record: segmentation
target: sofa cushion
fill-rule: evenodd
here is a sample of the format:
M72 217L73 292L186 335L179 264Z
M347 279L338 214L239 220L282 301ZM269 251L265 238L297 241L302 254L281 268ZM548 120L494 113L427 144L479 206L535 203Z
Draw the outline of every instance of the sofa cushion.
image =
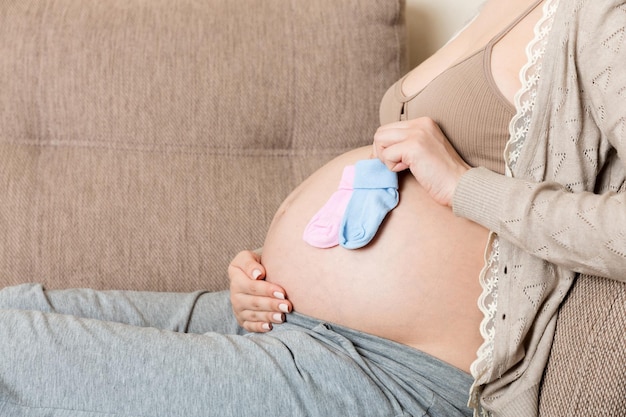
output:
M289 191L320 165L346 149L370 143L378 122L378 102L387 87L404 72L404 0L110 0L105 2L68 0L9 0L0 5L0 261L0 286L29 281L43 282L48 288L79 287L174 291L226 288L228 262L239 250L261 246L273 213Z

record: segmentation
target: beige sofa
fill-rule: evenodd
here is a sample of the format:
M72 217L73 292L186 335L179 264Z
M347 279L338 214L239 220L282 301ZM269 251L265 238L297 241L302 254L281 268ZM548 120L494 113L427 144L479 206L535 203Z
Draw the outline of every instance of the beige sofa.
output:
M348 149L369 143L378 122L378 103L385 89L407 70L403 0L10 0L0 3L0 286L36 280L49 288L82 287L162 291L217 290L227 288L226 264L240 249L262 247L264 233L278 205L292 188L330 158ZM624 285L598 280L580 280L562 310L554 349L542 388L541 407L544 415L621 415L626 411L626 290Z

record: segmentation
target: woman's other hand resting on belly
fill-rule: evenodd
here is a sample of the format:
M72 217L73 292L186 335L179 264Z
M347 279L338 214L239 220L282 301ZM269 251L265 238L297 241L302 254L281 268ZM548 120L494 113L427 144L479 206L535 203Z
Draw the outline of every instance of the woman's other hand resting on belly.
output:
M230 280L230 295L234 313L239 324L249 332L266 332L272 329L272 323L282 323L284 319L284 314L292 311L292 305L286 298L286 291L276 284L265 281L265 270L260 261L260 255L250 251L241 251L232 261L228 269Z

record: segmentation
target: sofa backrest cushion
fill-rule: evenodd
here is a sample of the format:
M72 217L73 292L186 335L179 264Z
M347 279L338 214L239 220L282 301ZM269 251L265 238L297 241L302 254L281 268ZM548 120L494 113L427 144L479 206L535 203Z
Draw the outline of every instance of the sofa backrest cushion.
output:
M239 250L261 246L273 213L289 191L324 162L347 149L370 143L378 122L378 103L384 92L404 71L404 0L386 0L8 0L0 5L0 240L0 286L29 281L43 282L48 288L77 287L186 291L199 288L218 289L227 287L226 264Z

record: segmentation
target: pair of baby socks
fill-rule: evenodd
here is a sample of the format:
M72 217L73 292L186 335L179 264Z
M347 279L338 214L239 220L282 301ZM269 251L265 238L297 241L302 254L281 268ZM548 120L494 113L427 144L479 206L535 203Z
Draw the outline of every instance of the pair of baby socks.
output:
M329 248L339 244L343 247L349 249L356 249L367 245L376 234L378 229L388 212L395 208L399 200L397 174L391 171L378 159L359 160L354 166L345 166L338 189L327 202L313 217L306 227L303 238L310 245L321 248Z

